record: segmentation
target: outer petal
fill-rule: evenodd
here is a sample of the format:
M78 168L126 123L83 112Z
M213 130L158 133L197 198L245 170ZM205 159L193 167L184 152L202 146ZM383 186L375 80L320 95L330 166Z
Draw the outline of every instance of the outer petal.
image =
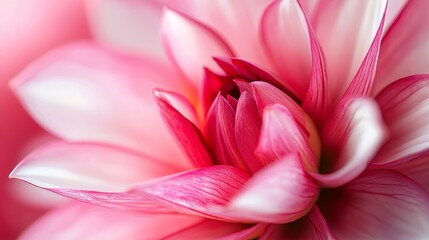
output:
M425 191L413 181L402 175L394 171L386 170L367 171L357 179L345 186L344 189L322 195L319 201L322 211L333 234L339 239L426 239L429 234L429 197Z
M161 215L140 217L113 211L106 209L81 203L72 203L53 210L44 216L29 228L20 236L19 240L54 240L58 239L67 240L83 239L102 240L143 239L160 239L165 237L172 233L188 227L202 221L202 218L182 215Z
M173 89L178 92L186 92L189 88L167 69L162 65L152 61L144 61L115 54L90 44L79 44L63 48L49 54L31 66L11 83L16 93L27 109L39 123L54 134L71 141L91 141L112 144L126 147L165 159L178 159L177 163L183 166L189 166L185 157L164 125L157 108L153 100L151 91L155 86L167 89Z
M218 66L213 59L214 56L220 56L231 57L234 55L229 47L218 34L204 25L192 19L171 10L165 10L162 22L162 38L164 46L170 58L181 70L194 86L202 93L203 81L204 67L217 70Z
M256 153L262 155L265 160L269 162L264 162L265 165L270 162L282 158L286 155L292 154L298 152L302 158L304 167L309 171L317 172L318 162L314 155L319 155L319 153L313 153L307 138L301 133L299 126L294 119L291 113L283 105L276 104L265 108L263 116L263 121Z
M314 206L312 210L305 216L297 221L283 225L272 225L268 226L259 239L261 240L282 239L288 239L311 240L331 240L335 239L329 229L325 220L318 207Z
M325 55L327 70L327 75L329 79L328 86L334 102L338 102L345 91L362 62L378 30L385 12L387 0L377 1L368 0L358 1L348 1L336 0L321 4L317 17L314 21L316 34Z
M288 0L284 1L274 1L267 9L262 17L261 28L263 42L269 54L276 71L283 81L283 84L293 91L294 95L302 99L305 97L309 84L311 72L311 53L306 20L297 1L295 0Z
M368 164L376 154L384 140L385 136L384 125L378 107L375 102L368 98L351 98L342 101L328 122L322 134L322 138L324 143L324 158L330 162L323 162L330 165L322 166L322 170L330 172L326 174L321 174L311 173L311 175L317 179L322 186L329 187L336 187L344 184L352 180L364 171Z
M318 194L318 187L305 172L298 154L291 154L267 166L258 172L248 181L240 192L232 199L230 204L226 210L225 216L233 216L244 221L249 221L279 223L291 222L301 217L311 210Z
M70 143L58 142L40 148L28 155L14 170L10 176L13 178L18 178L44 188L53 188L64 187L85 190L93 190L114 192L117 191L123 191L138 183L169 174L173 173L178 170L156 159L141 155L128 151L103 145L84 143Z
M429 157L425 156L424 156L402 164L400 164L394 167L394 169L400 172L414 180L418 183L428 192L429 192Z
M162 10L162 6L150 1L118 0L87 0L88 19L91 25L91 31L96 39L100 42L114 48L133 54L139 53L145 56L150 56L158 59L167 60L161 44L160 34L160 30Z
M394 165L411 160L411 159L422 156L428 156L429 150L429 125L427 119L429 112L429 75L415 75L399 80L392 84L379 94L376 99L380 106L385 121L390 133L389 140L382 148L373 162L378 165Z
M383 39L381 47L377 73L373 91L374 95L380 92L385 87L396 80L410 75L419 74L429 74L429 61L426 60L429 55L429 2L424 0L409 0L400 14Z

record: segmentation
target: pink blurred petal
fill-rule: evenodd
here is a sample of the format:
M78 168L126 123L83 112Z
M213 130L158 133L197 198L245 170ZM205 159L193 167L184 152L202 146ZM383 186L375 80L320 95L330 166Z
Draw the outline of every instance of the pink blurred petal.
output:
M261 28L263 43L267 49L273 65L276 71L281 78L284 85L291 89L295 96L301 99L305 98L309 84L311 72L311 54L307 26L305 18L298 3L294 0L288 0L284 1L275 1L266 9L261 21Z
M207 129L207 138L214 151L214 158L218 164L234 165L245 171L249 171L248 167L240 153L237 143L235 132L235 112L233 108L224 97L218 95L211 108L208 114L206 127Z
M409 0L396 20L392 25L384 37L381 46L376 78L372 92L375 95L388 85L398 79L416 74L429 74L429 61L425 60L429 54L429 30L429 2L425 0Z
M168 165L154 158L137 154L133 152L104 145L85 143L72 143L59 142L46 145L34 151L23 160L14 170L10 176L13 178L21 179L43 188L68 188L84 190L92 190L113 192L126 190L138 183L177 172L177 168Z
M262 122L255 101L248 91L242 93L239 99L237 109L235 125L235 136L237 140L237 145L240 152L246 164L251 172L255 172L261 168L262 166L261 162L255 154L255 150L259 137L261 124Z
M329 173L322 174L310 173L322 186L329 187L338 187L352 180L364 171L381 146L385 138L385 128L380 111L375 101L368 98L348 98L339 103L338 107L326 125L322 135L325 153L325 159L324 163L330 166L321 166L329 169L323 169Z
M160 37L160 30L162 10L162 6L150 1L120 0L86 0L88 16L91 27L91 31L95 39L102 44L127 53L134 54L140 54L144 56L149 56L167 62L167 58L162 47Z
M294 221L305 215L313 206L317 198L319 189L310 177L305 172L298 154L291 154L267 166L255 174L245 184L241 190L232 200L225 213L226 216L231 216L248 221L278 223L284 223Z
M429 157L427 156L423 156L419 158L415 158L411 160L395 166L395 167L392 168L404 174L412 179L418 183L429 193Z
M227 240L246 239L255 239L259 237L262 232L265 228L267 224L262 223L258 223L253 226L243 230L239 232L237 232L221 238L218 240Z
M304 167L307 171L317 172L318 164L318 160L314 157L320 153L313 153L311 148L307 139L300 131L299 126L287 108L279 104L275 104L265 108L262 119L263 119L262 123L261 132L256 150L256 153L263 156L263 159L270 162L264 162L264 166L268 163L284 157L284 156L298 152L302 159Z
M391 170L376 170L366 172L358 178L346 185L343 189L335 190L323 194L319 200L321 210L326 219L329 227L336 238L342 239L425 239L429 234L429 195L416 183L403 175Z
M415 75L398 80L390 85L379 94L376 99L380 107L384 119L389 130L389 141L381 148L379 153L372 163L383 166L390 165L395 165L420 156L427 156L429 151L429 128L427 118L429 111L428 103L429 101L429 75Z
M88 43L82 43L65 47L50 53L32 65L12 82L12 87L26 108L39 123L54 134L68 140L75 141L89 141L112 144L140 151L166 160L175 159L177 164L181 165L185 168L189 167L189 163L185 155L178 147L162 120L152 96L151 90L157 87L181 93L189 91L189 87L179 79L163 65L149 60L142 60L123 56L106 50Z
M307 215L300 219L294 222L283 225L277 225L273 224L268 226L259 239L261 240L280 239L288 239L311 240L335 240L327 225L326 221L316 205Z
M327 86L331 95L330 97L334 104L337 103L344 93L358 70L374 39L379 28L386 9L387 0L375 1L370 0L354 1L333 0L320 4L317 17L314 21L314 28L324 54L326 61L326 65L327 75L329 79Z
M160 239L165 237L174 232L184 229L204 220L202 218L183 215L161 215L135 216L81 203L74 202L55 209L44 216L29 228L20 236L19 240L44 240L53 239L69 240L82 239L105 240L140 239L144 236L145 239Z
M205 139L203 135L199 129L192 122L185 118L182 114L169 104L169 102L159 96L160 92L155 92L155 97L156 95L158 105L164 120L166 124L184 151L188 154L189 158L192 162L195 167L204 167L208 166L213 165L211 157L207 149L207 144Z
M167 9L164 12L161 29L162 35L162 41L169 57L180 69L194 86L197 89L201 92L203 85L203 67L207 67L213 70L218 70L218 66L212 58L214 56L220 56L231 57L234 55L230 48L218 34L206 26L189 17Z

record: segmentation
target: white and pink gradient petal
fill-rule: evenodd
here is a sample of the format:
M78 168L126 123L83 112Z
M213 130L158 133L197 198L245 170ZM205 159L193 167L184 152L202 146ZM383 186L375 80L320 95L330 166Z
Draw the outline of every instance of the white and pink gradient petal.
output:
M322 141L324 144L323 162L328 166L322 166L327 173L310 173L318 182L321 186L328 187L337 187L343 185L352 180L362 173L376 154L382 145L386 137L386 128L382 119L381 113L375 101L370 98L359 97L361 98L348 98L341 101L331 117L328 121L322 133Z
M79 43L55 50L34 63L12 81L11 85L20 100L32 116L46 129L55 135L70 141L89 141L115 145L128 148L169 161L173 161L185 169L190 167L189 160L179 148L163 122L152 95L152 90L159 87L168 90L173 90L186 96L193 96L189 86L164 65L151 60L145 60L124 56L107 50L91 43Z
M163 239L173 233L194 225L204 220L200 217L181 215L157 215L137 216L119 212L83 203L73 202L54 209L42 217L27 229L18 239L21 240L53 240L57 239L68 240L82 239L103 240L118 240L127 239L131 240L146 239Z
M384 120L389 131L389 140L382 147L372 163L381 166L391 166L396 165L421 157L428 156L429 148L429 130L427 118L429 111L428 102L429 104L429 75L415 75L398 80L390 85L377 95L376 99L380 107Z
M384 89L387 86L398 79L417 74L429 74L429 61L426 60L429 55L429 30L429 2L424 0L409 0L401 12L384 37L381 45L380 54L375 82L372 92L374 96Z
M429 234L429 197L428 193L412 180L401 174L392 170L371 170L366 172L345 186L332 192L324 193L319 200L321 210L326 219L329 227L336 238L343 239L426 239Z
M302 12L301 8L296 0L288 0L284 1L274 1L266 10L261 20L261 36L263 40L263 45L266 49L271 61L273 69L283 82L283 84L293 91L294 95L302 100L306 96L311 75L311 52L306 19Z
M163 13L161 28L161 40L169 58L184 74L189 81L194 86L198 93L202 93L204 76L204 71L203 67L207 67L212 70L216 71L220 71L219 67L213 59L214 56L229 57L235 56L225 41L216 32L204 25L191 18L169 9L165 9Z
M333 0L325 2L318 7L317 15L313 20L313 26L326 60L328 83L328 88L331 95L330 97L334 104L337 103L344 93L358 70L374 39L379 28L386 10L387 0L375 1L370 0L354 1Z
M67 188L85 190L104 191L111 192L124 191L139 183L159 177L174 173L178 171L177 167L166 164L157 159L126 150L105 145L89 143L78 143L56 142L41 147L34 151L23 160L14 170L10 175L10 177L24 180L42 188Z

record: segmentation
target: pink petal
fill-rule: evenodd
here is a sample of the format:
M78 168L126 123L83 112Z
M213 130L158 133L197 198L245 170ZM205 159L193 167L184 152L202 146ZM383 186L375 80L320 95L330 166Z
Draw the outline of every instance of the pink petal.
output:
M91 25L91 30L95 39L105 45L132 54L141 54L145 56L149 56L166 61L167 59L161 44L160 33L159 29L161 24L162 6L151 1L117 0L87 0L88 18Z
M373 41L365 57L356 74L344 94L344 97L356 95L357 96L368 95L371 89L375 75L376 68L383 30L383 26L385 21L385 14L381 21L380 25Z
M288 109L281 105L277 104L266 107L264 111L260 137L256 152L258 155L262 155L264 160L269 161L264 163L265 166L268 163L284 157L284 156L298 152L302 158L305 169L313 172L317 172L318 164L318 160L315 156L319 156L320 152L313 153L306 136L301 133L299 126Z
M162 240L178 240L201 239L222 239L227 240L229 235L233 235L244 236L244 238L234 238L237 239L247 239L246 236L252 236L251 233L245 234L253 229L248 227L248 225L237 223L231 223L213 220L209 219L206 219L186 228L185 228L166 237Z
M400 174L394 171L388 170L376 170L366 172L357 179L351 182L342 189L324 194L319 201L323 215L325 216L329 227L337 239L424 239L429 235L429 195L419 186L415 182Z
M172 0L156 0L170 8L180 12L185 13L192 18L215 30L215 31L223 34L234 51L238 56L262 66L269 66L266 62L264 53L260 47L261 45L259 35L260 19L264 10L271 2L271 0L258 0L250 2L234 1L204 1L184 0L180 1ZM238 32L237 27L240 29ZM204 43L203 46L208 43Z
M291 154L267 166L258 172L245 184L241 190L232 200L225 213L226 216L233 216L244 221L280 223L290 222L300 218L310 211L317 198L319 188L305 172L298 154Z
M301 127L305 128L306 124L305 113L301 108L291 97L287 95L282 91L272 85L268 83L259 81L254 81L250 85L253 90L253 94L255 98L260 114L262 114L264 110L268 105L275 104L280 104L286 107L291 113L295 119Z
M354 179L365 170L368 164L373 158L381 146L385 138L385 129L379 109L376 103L372 99L366 98L348 98L339 103L338 107L326 125L322 135L325 153L324 157L326 166L321 166L327 168L328 173L324 174L310 173L322 186L329 187L338 187Z
M349 85L366 55L375 36L382 23L382 19L386 9L387 0L377 1L368 0L356 1L348 1L336 0L320 4L317 17L314 21L315 32L322 48L326 60L327 74L329 78L328 85L329 91L332 95L330 97L334 104L338 102Z
M183 215L173 215L135 216L114 211L85 204L73 202L53 210L41 218L23 233L19 239L24 240L35 240L58 239L66 240L83 239L115 240L126 239L132 240L133 239L160 239L165 237L172 233L186 228L202 221L202 218Z
M275 1L266 9L261 21L261 32L264 46L266 47L276 72L281 78L284 85L291 89L293 93L301 99L305 98L309 84L311 72L311 53L306 20L297 1L291 0L285 1Z
M104 145L85 143L73 143L57 142L39 148L26 157L13 171L9 177L21 179L43 188L68 188L84 190L93 190L114 192L117 191L123 191L138 183L162 176L174 173L178 169L161 162L160 160L129 151Z
M183 152L178 147L162 120L152 96L151 90L156 87L181 93L189 92L189 87L163 65L149 60L141 60L116 54L91 44L86 43L64 47L47 55L32 65L12 82L11 86L27 109L41 125L56 135L71 141L87 141L111 144L136 150L164 159L176 159L175 162L187 168L189 164Z
M422 156L422 157L414 159L411 160L402 164L400 164L394 167L394 169L400 172L409 177L418 183L428 192L429 192L429 157L427 156Z
M178 142L187 153L190 159L195 167L204 167L208 166L213 165L211 157L207 149L207 144L202 133L192 122L187 119L164 99L162 97L158 97L160 93L158 91L158 95L156 92L155 94L161 113L166 124L170 129L172 133L176 138Z
M239 99L237 109L235 124L235 137L237 140L237 145L240 152L246 164L251 172L255 172L260 169L262 165L260 161L255 154L255 150L259 136L262 121L257 108L256 103L248 91L242 93Z
M268 226L259 239L261 240L280 239L320 240L335 240L327 225L326 221L316 205L307 215L297 221L283 225L277 225L273 224Z
M227 101L225 98L219 95L214 102L208 114L206 127L208 140L213 149L215 157L214 158L218 164L232 165L236 166L245 171L249 171L248 167L240 153L237 143L235 132L235 112L232 106Z
M227 240L246 239L255 239L259 237L263 230L266 226L267 225L263 223L260 223L256 224L252 227L250 227L239 232L237 232L221 238L218 240Z
M410 75L419 74L429 74L429 62L425 60L429 54L429 2L424 0L409 0L396 20L392 25L383 39L381 47L377 73L372 93L375 95L388 85L396 80Z
M195 88L201 91L203 80L203 66L207 67L213 70L218 70L218 66L212 58L215 56L221 56L230 57L234 55L229 47L218 34L206 26L200 23L195 20L168 9L164 13L162 23L162 38L163 44L171 60L178 66Z
M399 163L408 161L419 156L427 156L429 149L429 128L427 118L429 113L429 109L427 104L429 100L429 75L414 75L397 81L390 85L378 95L376 99L379 105L389 131L389 140L381 149L379 153L372 163L379 165L395 165Z

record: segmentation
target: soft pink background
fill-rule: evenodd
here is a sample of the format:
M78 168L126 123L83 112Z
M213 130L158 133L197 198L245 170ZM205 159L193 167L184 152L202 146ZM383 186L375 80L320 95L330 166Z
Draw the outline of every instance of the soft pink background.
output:
M32 200L37 200L38 195L25 196L23 200L22 195L16 194L16 187L23 186L13 180L9 180L8 175L29 147L29 142L44 132L29 118L8 87L8 81L29 63L45 52L65 42L89 37L89 32L86 20L83 2L79 0L61 0L57 1L47 0L0 0L0 197L0 239L15 239L19 233L48 207L31 205Z

